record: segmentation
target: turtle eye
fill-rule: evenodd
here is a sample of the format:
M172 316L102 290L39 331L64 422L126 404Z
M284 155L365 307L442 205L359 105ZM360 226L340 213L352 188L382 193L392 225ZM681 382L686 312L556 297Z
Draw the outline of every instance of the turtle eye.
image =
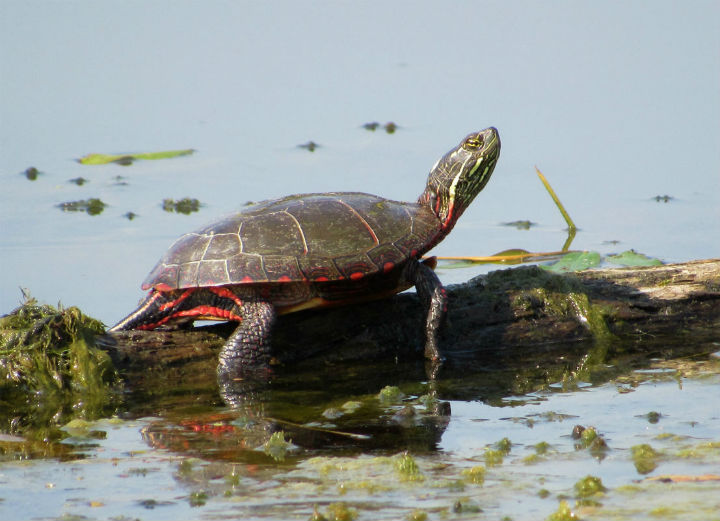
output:
M464 148L465 148L469 150L475 150L481 147L483 143L481 137L477 136L475 136L467 138L464 144Z

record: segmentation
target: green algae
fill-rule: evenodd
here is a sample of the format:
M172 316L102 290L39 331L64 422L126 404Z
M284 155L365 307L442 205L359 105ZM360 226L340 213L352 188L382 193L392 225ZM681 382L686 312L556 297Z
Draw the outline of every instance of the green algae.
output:
M589 475L577 481L574 485L577 497L584 499L603 495L606 490L600 478L590 475Z
M88 199L64 202L59 204L58 207L65 212L84 212L92 216L101 214L108 205L99 198L90 198Z
M276 461L281 462L285 460L288 452L294 448L291 440L286 440L284 431L278 431L273 433L263 446L263 450L265 453Z
M537 455L543 455L547 453L550 448L550 444L544 441L540 442L539 442L533 446L534 450L535 450Z
M162 208L165 212L172 213L178 213L187 215L191 213L198 212L202 205L198 199L194 198L186 198L188 197L177 200L169 198L165 198L162 203Z
M207 492L201 490L199 491L192 491L188 497L188 501L191 507L197 507L204 506L208 500L208 496Z
M65 308L39 304L35 299L26 296L25 302L11 313L0 318L0 387L13 392L21 391L28 394L58 397L66 396L71 399L81 393L83 402L101 403L105 401L119 379L108 354L95 346L95 337L106 331L102 323L85 315L76 307Z
M480 465L467 469L462 469L461 474L466 481L470 483L478 485L482 485L485 481L486 471L485 467Z
M630 447L630 449L633 462L638 473L643 474L648 474L657 468L660 454L648 444L641 444Z
M677 457L684 459L703 459L712 458L717 459L720 455L720 441L711 441L697 444L693 446L679 450L677 453Z
M404 453L396 457L394 464L396 470L401 480L406 481L421 481L425 479L424 475L421 472L415 459L408 453Z
M502 465L506 453L502 451L488 448L484 451L483 456L486 466L491 467Z
M473 514L483 512L483 511L479 504L469 498L461 498L453 503L452 508L452 512L458 514Z
M358 512L355 508L348 507L346 503L342 502L332 503L326 507L324 514L320 513L316 506L313 513L309 519L311 521L354 521L358 516Z
M596 429L594 427L590 427L583 430L580 435L580 441L583 447L589 447L594 441L598 436Z
M606 319L608 311L604 306L591 302L582 283L571 275L562 276L545 271L537 267L526 268L491 272L486 277L488 292L506 293L510 290L513 295L511 306L516 309L534 313L540 310L551 317L564 318L571 318L584 326L591 334L594 344L575 371L564 375L565 384L577 381L591 381L593 375L606 361L612 345L618 342L617 338L609 329Z
M406 396L398 387L394 386L386 386L378 393L378 399L381 403L386 404L391 404L398 403Z
M512 445L512 442L506 437L495 443L495 448L500 452L501 452L506 455L510 453Z
M579 519L573 511L567 501L564 500L560 502L557 510L549 516L547 517L547 521L575 521Z
M524 457L523 457L521 461L525 464L531 465L537 463L542 460L542 456L541 456L536 453L534 454L530 454Z

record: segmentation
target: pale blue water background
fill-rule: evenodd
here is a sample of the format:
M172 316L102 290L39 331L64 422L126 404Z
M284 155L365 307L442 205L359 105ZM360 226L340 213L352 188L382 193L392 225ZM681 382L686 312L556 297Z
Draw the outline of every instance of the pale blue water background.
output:
M0 5L0 311L9 311L20 301L20 285L42 300L75 305L110 324L120 318L140 298L139 284L169 244L180 234L252 201L305 191L361 190L403 200L415 200L434 161L470 131L493 125L499 128L504 148L493 179L436 254L485 256L511 247L543 251L560 249L565 224L534 174L534 164L543 169L581 230L572 247L610 252L632 248L670 262L718 256L720 204L720 4L713 1L673 2L225 2L46 2L4 0ZM187 147L198 150L194 157L122 166L87 167L72 161L83 154L167 150ZM60 212L54 204L96 196L111 205L98 217ZM206 206L190 217L167 214L159 209L162 198L198 197ZM394 121L401 127L394 135L366 132L362 123ZM527 233L498 224L524 218L540 224ZM447 283L465 280L476 272L460 270L440 274ZM47 173L34 183L18 174L30 165ZM323 145L314 154L295 147L311 139ZM80 175L92 181L81 188L66 181ZM651 197L668 194L677 199L659 204ZM113 176L124 175L129 186L114 186ZM130 222L120 216L129 210L141 216Z
M0 315L20 303L20 285L44 302L74 305L111 325L127 313L141 296L139 284L174 237L251 201L305 191L358 190L414 201L433 162L469 132L492 125L499 128L504 147L494 177L436 253L447 255L488 255L511 247L542 251L559 249L565 240L564 223L534 174L534 164L543 169L580 228L572 247L610 253L632 248L669 262L720 255L720 5L717 1L493 2L476 1L314 2L126 1L120 2L1 0L0 15ZM517 458L529 454L532 442L546 440L562 453L574 454L569 434L574 423L599 425L613 449L602 464L585 453L527 471L554 476L547 484L553 495L543 502L530 490L519 503L514 492L502 493L504 467L489 474L487 485L477 493L487 516L542 519L557 508L557 494L572 493L572 482L592 472L613 488L643 477L635 474L626 449L645 441L663 449L654 436L663 432L692 436L699 442L718 439L715 377L701 381L645 383L632 394L618 394L612 383L581 392L514 398L527 404L501 408L476 401L453 401L453 416L439 446L437 460L456 465L505 435L520 445ZM11 519L82 515L103 520L120 514L144 519L221 518L248 508L242 503L213 496L205 508L193 509L186 503L193 486L177 480L178 455L149 447L139 432L153 418L107 427L108 438L89 450L86 462L6 462L0 469L0 517ZM93 167L78 165L74 159L91 152L116 153L187 148L197 149L196 155L173 160ZM61 212L55 204L98 196L110 205L99 217ZM162 198L198 197L206 206L190 217L161 211ZM511 419L550 411L576 415L576 419L528 427ZM711 463L662 463L659 472L693 474L715 471ZM460 282L492 267L439 272L444 282ZM397 133L366 132L360 125L372 121L398 123ZM520 218L540 223L528 232L500 225ZM654 409L665 415L658 426L644 426L641 416ZM380 510L377 517L402 518L411 508ZM33 183L19 173L33 165L45 173ZM148 497L170 504L150 511L137 502ZM323 145L314 154L295 147L310 139ZM623 505L627 498L611 491L606 503ZM92 181L81 188L66 181L80 175ZM149 475L126 475L135 467L151 469ZM655 203L652 196L673 195L670 203ZM309 518L312 496L297 518ZM115 175L126 176L127 186L116 186ZM140 215L131 222L121 216L130 210ZM665 502L686 501L682 492ZM93 510L90 501L105 502Z

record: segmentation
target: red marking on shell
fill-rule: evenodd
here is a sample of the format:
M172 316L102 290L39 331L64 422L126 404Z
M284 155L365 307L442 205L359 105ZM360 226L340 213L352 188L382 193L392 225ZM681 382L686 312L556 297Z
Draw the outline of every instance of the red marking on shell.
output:
M154 284L154 288L158 291L163 292L168 292L173 290L174 288L165 283L159 283L155 285ZM144 287L143 289L149 289Z
M287 275L283 275L276 280L279 282L289 282L292 280Z
M386 273L390 272L395 266L395 264L391 262L386 262L383 266L383 272Z
M350 279L353 280L358 280L364 277L364 273L360 272L355 272L350 275Z
M329 277L321 276L314 279L314 281L318 282L322 282L330 280L327 278Z
M246 283L250 283L254 282L254 279L249 276L245 275L241 280L241 282Z
M412 249L410 253L411 258L412 257L416 257L418 253L418 250L416 249Z

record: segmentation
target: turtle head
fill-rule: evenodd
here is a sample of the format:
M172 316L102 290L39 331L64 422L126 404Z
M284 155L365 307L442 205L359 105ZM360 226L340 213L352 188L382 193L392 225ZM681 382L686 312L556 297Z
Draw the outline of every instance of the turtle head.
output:
M436 163L430 172L425 190L418 200L420 204L428 205L441 221L443 232L448 233L459 217L488 182L498 159L500 150L500 141L497 129L492 127L469 135L457 146L451 150Z

